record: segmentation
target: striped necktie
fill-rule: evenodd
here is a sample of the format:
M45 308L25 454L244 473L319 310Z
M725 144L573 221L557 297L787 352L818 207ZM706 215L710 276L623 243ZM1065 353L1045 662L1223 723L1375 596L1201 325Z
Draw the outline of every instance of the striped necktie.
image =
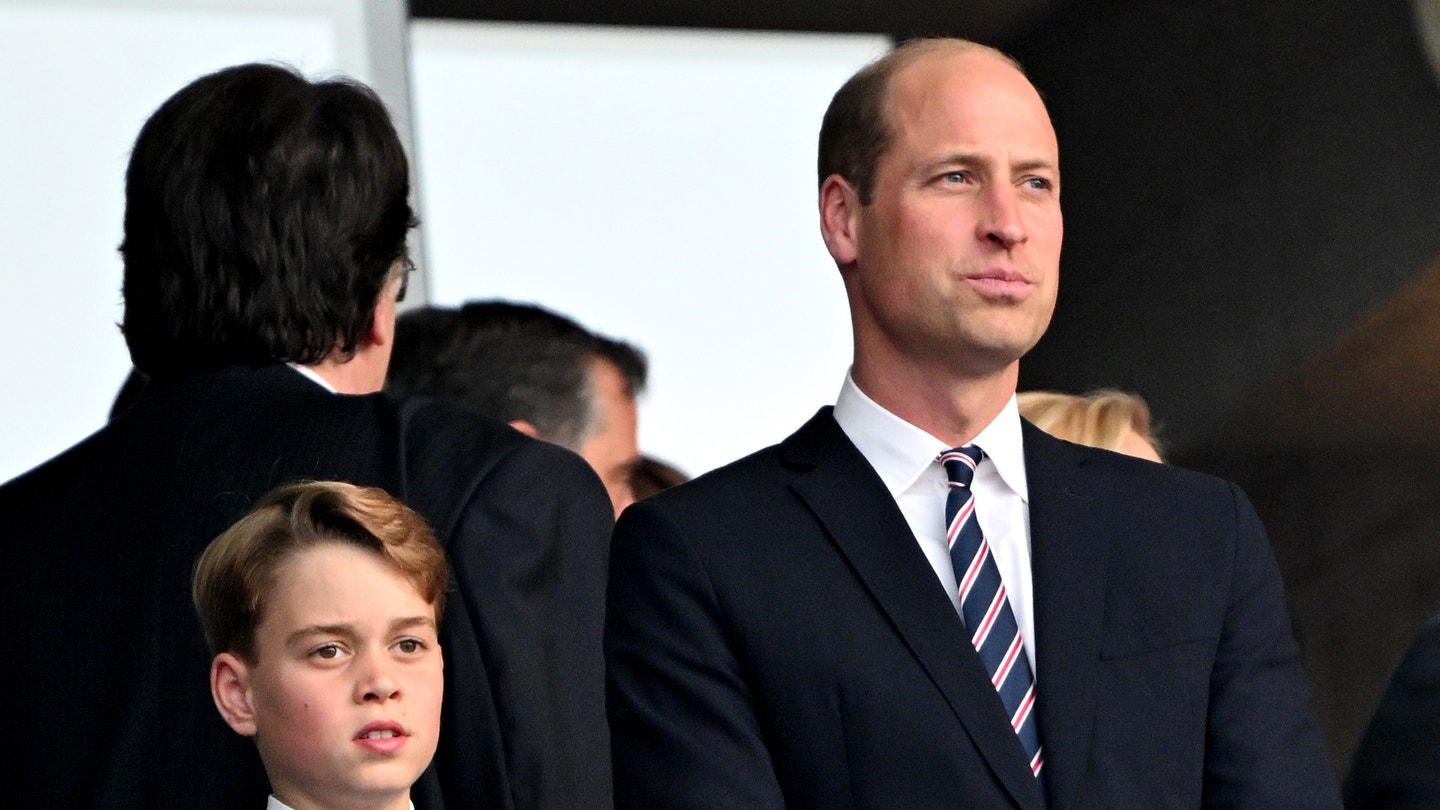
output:
M963 621L1000 697L1013 728L1029 757L1032 772L1039 779L1043 763L1043 755L1034 708L1035 696L1034 678L1023 648L1023 641L999 571L977 519L971 483L984 451L973 445L943 451L938 458L946 470L949 486L946 503L947 541L956 577Z

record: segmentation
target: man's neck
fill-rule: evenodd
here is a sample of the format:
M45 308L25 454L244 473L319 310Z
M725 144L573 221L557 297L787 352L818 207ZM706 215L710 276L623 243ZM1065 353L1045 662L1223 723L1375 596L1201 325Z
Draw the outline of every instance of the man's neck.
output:
M326 382L339 393L377 393L384 387L384 374L390 365L390 345L371 342L361 342L351 355L346 356L337 349L320 362L305 366Z
M358 351L354 356L343 362L332 355L319 362L305 367L329 384L337 393L359 395L376 393L383 388L384 370L376 371L370 357Z
M974 376L926 370L907 365L883 369L883 373L876 373L857 358L851 371L856 386L878 404L900 418L952 446L960 446L968 443L996 418L1015 392L1018 376L1018 361L994 374Z

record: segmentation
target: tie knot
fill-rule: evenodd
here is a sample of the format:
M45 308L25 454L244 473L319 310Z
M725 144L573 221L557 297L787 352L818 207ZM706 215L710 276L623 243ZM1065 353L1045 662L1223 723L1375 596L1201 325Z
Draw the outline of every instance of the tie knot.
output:
M973 480L974 474L979 462L985 455L979 447L971 445L950 449L941 453L937 459L944 467L950 482L968 488Z

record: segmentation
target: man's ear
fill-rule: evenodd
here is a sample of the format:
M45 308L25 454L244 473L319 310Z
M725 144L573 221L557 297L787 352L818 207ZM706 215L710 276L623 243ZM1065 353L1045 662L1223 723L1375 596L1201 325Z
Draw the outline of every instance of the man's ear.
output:
M233 730L244 736L254 736L257 730L253 708L251 704L249 680L250 676L249 667L231 653L220 653L212 662L210 677L212 697L222 717Z
M527 421L517 419L509 421L509 426L533 438L538 437L538 430L533 424Z
M372 346L383 347L393 344L396 327L397 305L396 297L398 288L403 282L403 278L388 281L382 290L371 318L370 325L361 342L361 346Z
M822 237L831 256L842 268L853 263L858 255L856 227L857 216L861 207L858 194L848 181L837 174L831 174L821 185L819 197L819 208Z

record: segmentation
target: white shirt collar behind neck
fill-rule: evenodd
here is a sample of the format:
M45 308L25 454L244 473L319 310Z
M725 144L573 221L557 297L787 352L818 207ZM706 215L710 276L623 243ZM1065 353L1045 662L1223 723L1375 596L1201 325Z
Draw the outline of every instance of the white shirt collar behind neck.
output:
M288 366L328 391L332 393L338 393L337 389L312 368L308 366L290 362Z

